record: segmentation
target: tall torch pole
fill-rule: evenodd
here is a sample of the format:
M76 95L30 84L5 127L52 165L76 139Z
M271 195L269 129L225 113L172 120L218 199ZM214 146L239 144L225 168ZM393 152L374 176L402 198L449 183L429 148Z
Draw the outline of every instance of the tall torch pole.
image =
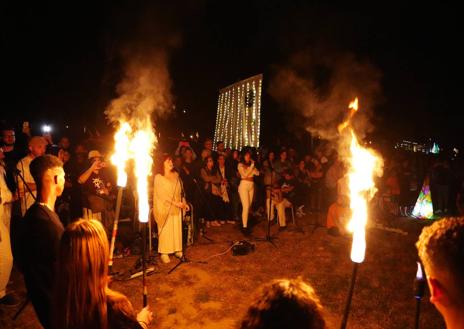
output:
M111 158L112 162L117 168L117 183L118 189L116 202L115 217L113 223L113 227L111 239L109 258L109 275L113 274L113 259L116 237L117 237L118 225L122 200L123 190L127 183L127 174L125 171L126 162L129 156L129 146L130 142L128 134L130 133L131 129L128 123L122 123L114 138L115 140L115 152Z
M373 175L381 173L381 159L374 152L363 147L359 144L356 135L351 128L350 159L350 163L348 175L349 181L350 207L352 213L348 228L352 233L352 245L350 257L353 263L353 267L348 294L346 302L340 329L345 329L347 324L353 294L359 265L364 261L366 246L366 227L368 215L368 202L372 197L376 190ZM357 98L348 106L351 110L348 120L338 127L340 132L349 126L349 121L358 109L358 100Z
M142 226L142 238L143 242L142 251L142 274L143 296L143 307L147 306L148 302L148 294L146 280L146 259L147 225L149 218L148 184L148 178L151 173L152 165L153 161L151 156L156 140L151 124L150 118L148 116L144 122L143 127L135 132L131 147L134 152L135 166L135 175L137 179L138 211L138 218Z
M118 225L122 200L123 190L125 186L119 186L118 184L118 189L116 203L115 216L113 224L113 228L112 232L110 248L109 261L109 275L114 274L113 269L113 260L114 252L116 237L117 237Z

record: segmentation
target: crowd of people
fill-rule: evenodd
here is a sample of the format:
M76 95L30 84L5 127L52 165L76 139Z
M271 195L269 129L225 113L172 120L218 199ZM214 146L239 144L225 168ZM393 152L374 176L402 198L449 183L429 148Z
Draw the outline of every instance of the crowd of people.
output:
M44 328L147 328L154 316L148 306L136 314L128 298L108 288L108 234L114 219L115 193L115 173L104 158L105 150L83 143L72 144L68 137L63 137L55 145L50 133L33 137L28 125L24 125L17 142L14 129L8 126L2 128L2 146L0 150L0 248L0 305L18 306L18 299L6 290L14 260L18 268L23 274L29 298ZM293 147L284 147L274 150L245 148L241 151L224 148L224 142L207 139L198 149L183 139L171 154L157 154L153 185L153 212L158 234L158 251L163 262L168 263L172 254L180 259L183 255L182 218L186 212L195 210L197 220L207 228L236 224L247 237L254 222L261 219L277 223L281 231L287 227L286 208L294 208L297 216L302 217L307 212L327 213L326 227L334 234L343 234L349 210L347 187L347 168L334 150L322 147L316 148L313 153L299 156ZM462 282L464 275L462 265L463 219L445 219L425 230L418 244L419 254L425 266L432 294L432 301L444 316L450 329L463 317L457 310L463 305ZM300 280L278 280L264 287L242 322L242 328L283 328L290 322L294 328L325 328L321 304L312 288ZM420 181L428 177L437 195L437 213L460 211L459 203L462 199L459 189L453 195L451 185L455 183L447 161L434 161L429 170L417 175L407 161L386 161L385 175L378 184L382 195L387 196L392 204L396 204L399 214L406 215L420 188ZM453 201L451 195L455 196L455 210L450 206ZM10 234L12 225L16 234Z

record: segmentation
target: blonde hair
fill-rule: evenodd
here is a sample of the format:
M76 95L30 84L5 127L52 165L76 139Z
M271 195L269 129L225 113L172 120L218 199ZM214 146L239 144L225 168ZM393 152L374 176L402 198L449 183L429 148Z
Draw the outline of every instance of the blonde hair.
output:
M109 248L106 233L101 223L95 220L79 220L68 226L62 237L59 258L59 268L56 295L56 306L57 328L68 329L94 328L107 329L107 289L108 281L107 277Z
M444 218L423 229L416 244L419 256L426 270L445 272L449 275L455 288L449 293L455 295L458 302L462 305L464 304L464 217L451 217Z

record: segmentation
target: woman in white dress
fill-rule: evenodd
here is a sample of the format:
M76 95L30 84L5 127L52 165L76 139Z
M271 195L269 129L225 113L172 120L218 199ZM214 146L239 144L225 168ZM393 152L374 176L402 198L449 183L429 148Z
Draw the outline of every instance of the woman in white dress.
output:
M161 259L163 263L170 263L169 254L174 254L177 258L182 258L182 211L188 211L189 208L182 196L182 183L177 172L174 169L172 158L168 155L164 155L163 160L161 174L157 174L154 179L154 188L153 207L155 218L158 228L158 251L161 255Z

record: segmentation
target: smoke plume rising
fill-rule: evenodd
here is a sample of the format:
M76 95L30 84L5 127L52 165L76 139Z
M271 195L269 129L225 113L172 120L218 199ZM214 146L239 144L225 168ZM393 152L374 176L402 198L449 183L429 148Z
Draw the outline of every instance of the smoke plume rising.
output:
M359 60L353 55L348 53L344 54L313 49L312 51L301 52L293 56L287 64L276 67L274 76L271 81L269 91L272 97L287 109L296 112L299 124L303 123L305 129L313 135L333 142L338 136L337 126L345 119L348 112L347 108L350 101L357 97L359 98L360 110L353 118L352 125L358 135L362 136L373 128L370 122L373 106L382 99L381 86L381 74L379 70L367 62Z
M165 52L160 51L154 53L150 56L134 56L126 66L124 79L118 84L117 89L118 97L112 101L105 112L109 121L113 123L124 121L133 122L137 122L148 116L155 114L158 118L168 114L172 106L172 97L171 92L172 82L169 75L167 60L167 56Z
M111 48L117 49L117 56L123 64L123 72L121 80L116 87L117 97L111 101L105 112L108 120L113 125L123 121L128 121L131 125L136 127L140 121L148 117L152 120L168 115L172 109L173 97L171 92L172 82L169 72L169 58L172 51L181 46L181 34L178 27L179 21L182 17L181 13L177 12L174 7L164 3L148 3L142 8L127 13L124 6L120 8L121 12L113 15L116 19L115 26L124 27L111 41ZM125 21L127 25L119 23Z

